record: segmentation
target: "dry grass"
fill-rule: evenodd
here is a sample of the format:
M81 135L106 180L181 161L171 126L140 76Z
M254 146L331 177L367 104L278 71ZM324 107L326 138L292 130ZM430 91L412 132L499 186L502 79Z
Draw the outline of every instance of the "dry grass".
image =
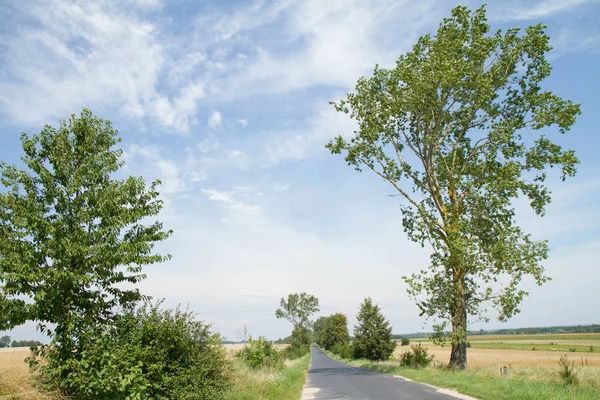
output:
M11 348L7 349L1 349L0 354L0 399L5 400L57 400L58 397L51 396L39 390L35 382L34 377L30 372L28 366L23 360L30 355L29 348Z
M521 378L534 381L559 383L558 371L559 369L558 362L562 353L554 351L535 351L469 348L467 352L469 370L482 377L499 375L500 368L505 366L509 368L509 375L513 378ZM568 353L569 360L575 363L576 372L583 385L600 388L600 353ZM430 354L434 355L434 363L438 365L446 365L450 357L450 346L441 347L428 344L421 344L427 347ZM407 350L408 346L398 346L394 354L394 358L398 358L403 351Z
M498 367L511 365L534 366L556 366L559 359L562 353L554 351L532 351L520 350L486 349L470 348L467 350L469 366L481 366L485 367L490 366ZM568 353L570 359L580 364L582 358L589 366L600 367L600 352L589 353L579 352L575 354ZM424 346L428 347L429 352L435 356L435 361L440 362L447 362L450 357L450 346L441 347L430 344L423 343ZM407 349L407 346L397 346L394 354L397 358L403 351Z

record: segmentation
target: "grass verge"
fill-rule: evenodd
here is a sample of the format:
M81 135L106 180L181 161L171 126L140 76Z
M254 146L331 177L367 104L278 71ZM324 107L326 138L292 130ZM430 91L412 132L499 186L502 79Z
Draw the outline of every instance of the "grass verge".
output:
M233 385L226 394L225 400L295 400L299 399L305 382L310 358L310 353L298 359L287 363L288 365L283 369L278 371L268 370L251 370L240 360L235 360L233 367Z
M567 399L594 400L600 398L600 387L588 385L584 386L566 386L560 383L547 380L532 380L521 374L513 376L503 377L495 374L491 371L477 368L468 369L464 371L453 371L443 368L414 369L395 366L388 362L384 363L371 362L366 360L353 360L341 359L330 354L329 355L343 362L356 366L376 371L399 375L416 381L433 385L437 387L456 390L458 392L483 400L544 400L548 399L559 400Z

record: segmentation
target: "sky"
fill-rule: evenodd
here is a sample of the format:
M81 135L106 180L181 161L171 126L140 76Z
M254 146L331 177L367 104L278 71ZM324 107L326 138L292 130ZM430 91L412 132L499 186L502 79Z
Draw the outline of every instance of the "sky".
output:
M319 298L321 310L316 316L342 311L348 315L351 329L360 303L365 296L373 297L398 334L430 330L430 322L421 319L401 277L428 266L429 251L408 240L402 229L399 202L390 185L371 174L348 167L341 156L333 156L323 146L336 135L351 137L354 122L328 104L352 91L359 77L371 74L375 64L389 68L423 34L432 33L457 2L442 0L296 0L262 1L121 0L0 0L0 159L18 165L21 152L19 133L37 134L45 124L53 125L86 107L100 117L111 120L121 136L126 165L121 173L162 180L161 195L165 205L159 219L175 234L156 249L172 255L171 261L148 267L141 290L171 307L187 305L229 340L239 340L242 325L247 325L251 334L276 339L292 332L289 322L274 318L281 297L294 292L308 292ZM600 62L599 0L488 1L488 16L493 30L544 23L551 38L553 72L544 87L582 105L582 114L571 131L556 141L575 150L581 161L577 176L562 184L553 173L548 183L554 198L542 219L517 201L518 222L537 239L547 239L551 250L545 266L553 280L539 288L526 279L523 285L531 294L521 305L522 312L504 324L494 320L470 326L479 329L600 323L598 297L600 238L600 186L599 135L595 133L600 125L597 68ZM31 322L10 332L15 339L40 338ZM465 2L472 9L480 5L476 0Z

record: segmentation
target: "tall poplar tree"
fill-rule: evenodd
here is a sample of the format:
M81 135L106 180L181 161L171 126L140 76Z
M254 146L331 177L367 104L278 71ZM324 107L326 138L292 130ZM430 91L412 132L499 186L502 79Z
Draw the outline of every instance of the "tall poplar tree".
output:
M435 318L440 340L449 324L452 349L449 366L462 369L466 367L466 337L469 318L487 320L486 304L495 307L502 322L519 312L519 304L527 293L518 286L523 276L530 276L539 286L547 281L542 261L547 258L548 247L545 241L535 241L517 225L515 218L514 200L521 195L527 197L533 210L541 216L552 197L545 184L547 168L558 167L562 180L575 174L578 160L572 150L566 150L551 140L549 136L566 133L575 122L581 107L542 88L542 84L552 71L546 55L551 49L545 27L540 25L490 32L484 5L473 12L459 5L443 20L434 36L428 34L419 38L412 50L399 58L392 69L375 68L373 77L359 79L355 92L334 105L337 111L348 114L357 122L358 128L350 141L338 136L327 146L333 154L344 154L346 162L358 170L367 168L389 183L402 199L402 222L409 239L432 248L430 267L403 279L409 284L408 293L415 298L422 315Z

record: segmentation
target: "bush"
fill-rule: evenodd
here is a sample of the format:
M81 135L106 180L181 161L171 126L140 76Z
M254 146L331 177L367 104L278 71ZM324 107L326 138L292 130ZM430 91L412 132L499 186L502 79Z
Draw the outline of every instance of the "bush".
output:
M299 347L290 346L285 348L281 353L282 358L284 359L293 360L301 357L309 353L310 349L310 346L306 345Z
M406 346L410 344L410 340L408 338L404 337L402 338L401 339L401 344L402 346Z
M575 371L574 362L569 362L567 355L560 356L559 365L561 368L558 373L564 385L578 385L579 380Z
M261 336L257 339L253 339L250 337L247 345L243 349L238 352L237 356L243 359L251 369L264 368L279 368L283 366L282 360L280 354L266 338Z
M333 345L330 351L342 358L347 359L353 359L354 357L354 348L351 344L347 343L335 343L337 344Z
M402 353L400 357L400 366L415 368L424 368L430 365L434 357L433 355L429 356L428 352L426 347L424 347L420 344L411 346L411 350L408 350Z
M113 324L98 325L79 334L73 358L61 360L57 349L51 345L43 347L35 352L37 358L29 361L32 366L40 365L40 371L50 387L57 388L67 397L81 400L184 399L212 400L221 399L228 384L228 364L223 348L218 345L220 337L209 332L210 326L194 319L194 315L187 311L160 311L158 302L155 306L146 305L134 312L129 312L117 317ZM44 362L38 363L40 356Z

